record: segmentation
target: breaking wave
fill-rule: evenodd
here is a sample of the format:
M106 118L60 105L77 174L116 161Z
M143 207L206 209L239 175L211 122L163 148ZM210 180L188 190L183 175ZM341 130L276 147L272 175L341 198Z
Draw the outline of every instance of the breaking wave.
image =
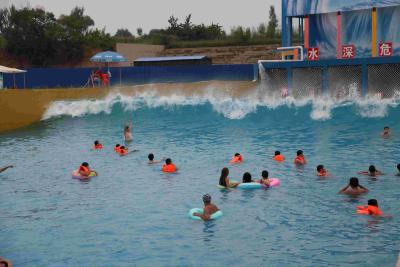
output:
M353 106L357 115L366 118L379 118L387 116L390 108L397 107L400 103L400 94L396 93L393 98L381 99L379 95L365 97L351 96L341 99L336 99L329 97L312 97L299 99L295 99L290 96L286 97L268 94L260 88L252 90L243 95L238 96L232 91L209 87L199 92L194 93L170 92L167 94L160 94L160 91L149 89L148 91L138 92L128 95L119 92L111 93L103 99L95 99L71 101L56 101L51 104L43 115L42 120L48 119L61 116L68 116L77 117L102 113L111 114L116 106L120 105L124 111L133 111L142 108L155 108L162 107L167 108L179 106L194 106L210 104L215 112L219 113L229 119L242 119L252 113L256 113L258 108L266 108L272 110L285 106L295 109L300 107L311 106L310 119L320 121L331 119L333 110L342 107Z

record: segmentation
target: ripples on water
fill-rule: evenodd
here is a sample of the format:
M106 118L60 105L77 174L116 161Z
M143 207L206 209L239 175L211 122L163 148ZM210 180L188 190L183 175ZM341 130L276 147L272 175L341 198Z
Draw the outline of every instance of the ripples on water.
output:
M193 102L189 105L153 103L149 109L148 104L137 104L135 111L127 110L116 101L107 113L87 111L87 107L79 107L90 115L73 118L66 116L50 119L16 132L0 136L0 164L15 163L18 167L0 174L0 254L12 259L17 266L159 266L394 266L399 248L398 215L398 185L400 178L394 175L399 161L400 108L388 105L386 115L375 118L362 115L353 104L339 105L330 110L329 119L317 120L310 115L316 108L312 104L267 106L253 103L251 108L244 107L247 102L227 102L218 106L218 100ZM243 172L248 171L257 179L263 169L269 169L271 176L281 178L282 186L268 190L244 191L237 190L221 191L216 187L221 169L235 152L241 152L246 159L243 165L230 167L230 177L239 181ZM376 181L360 176L360 182L372 191L368 195L357 198L337 195L337 191L358 171L368 168L371 163L387 174ZM224 211L224 216L217 221L203 223L187 219L188 209L202 206L201 195L210 192L214 202ZM121 127L134 114L134 147L140 151L123 158L114 154L112 147L121 141ZM370 198L377 198L383 211L394 215L393 219L377 219L355 215L355 206L363 204ZM147 166L146 161L149 152L172 158L180 168L179 174L165 175L160 172L160 166ZM70 172L85 160L101 174L87 183L70 179ZM297 149L303 149L309 164L303 168L295 168L291 162ZM315 176L315 166L322 163L335 177L323 181ZM380 139L379 134L384 125L391 125L394 136L386 140ZM288 160L282 164L274 163L271 158L275 150L281 150ZM91 144L97 138L106 146L103 151L90 151ZM240 110L232 113L232 107Z

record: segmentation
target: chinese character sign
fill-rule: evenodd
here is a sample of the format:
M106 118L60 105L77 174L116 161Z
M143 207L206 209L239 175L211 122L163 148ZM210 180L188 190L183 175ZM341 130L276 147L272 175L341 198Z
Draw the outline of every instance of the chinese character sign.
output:
M313 48L308 48L307 51L307 56L308 60L319 60L319 49L316 47L311 47Z
M388 56L392 56L392 42L384 42L379 44L379 56L382 57Z
M343 45L342 48L342 58L345 59L351 59L355 58L355 46L353 45Z

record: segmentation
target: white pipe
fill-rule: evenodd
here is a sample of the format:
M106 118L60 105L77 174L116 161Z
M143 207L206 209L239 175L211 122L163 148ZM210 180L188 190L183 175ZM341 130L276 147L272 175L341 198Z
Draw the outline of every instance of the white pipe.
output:
M283 50L288 50L299 49L300 51L300 60L291 60L294 61L303 61L304 59L304 54L303 47L301 46L294 46L290 47L280 47L276 49L280 51ZM258 63L267 62L282 62L282 60L258 60Z

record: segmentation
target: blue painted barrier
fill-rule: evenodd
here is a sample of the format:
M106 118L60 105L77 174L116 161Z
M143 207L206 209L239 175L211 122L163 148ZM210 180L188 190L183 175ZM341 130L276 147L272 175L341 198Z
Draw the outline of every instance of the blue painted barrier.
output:
M111 76L110 82L111 86L120 84L127 85L154 83L179 82L191 82L215 80L235 80L250 81L254 79L254 64L238 64L236 65L200 65L141 67L118 67L110 68ZM69 87L83 87L87 82L93 68L33 68L27 70L27 74L17 74L15 78L16 88L46 88ZM14 84L14 79L12 74L4 74L4 88L13 88Z

